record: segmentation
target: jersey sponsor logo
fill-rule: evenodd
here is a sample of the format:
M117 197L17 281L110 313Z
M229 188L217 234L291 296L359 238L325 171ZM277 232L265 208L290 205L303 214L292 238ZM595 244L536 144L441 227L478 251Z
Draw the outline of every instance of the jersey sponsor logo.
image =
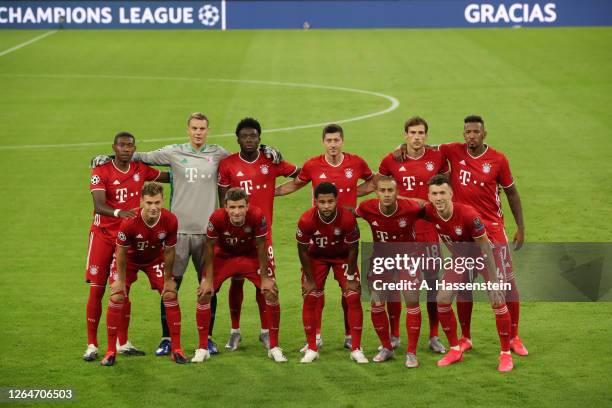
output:
M384 231L381 231L377 230L376 232L376 236L377 236L380 242L386 242L388 238L388 233Z
M214 231L215 228L214 227L213 223L209 221L208 223L207 230L210 231Z
M461 169L460 172L459 177L461 184L465 186L470 181L471 177L471 173L468 171Z
M231 246L235 246L238 242L238 238L236 237L227 237L226 239L225 237L225 242Z
M97 275L99 268L97 265L91 265L89 271L92 276L95 275Z
M414 176L406 176L402 178L403 182L404 187L405 185L406 190L413 190L413 186L416 184L416 180Z
M399 171L406 171L406 168L403 166L402 165L399 169Z
M267 165L261 165L260 168L261 173L265 175L269 173L269 166Z
M322 236L324 237L316 237L315 240L317 246L321 248L324 248L327 244L327 240L328 240L326 236Z
M245 191L247 195L250 195L253 189L253 185L252 180L242 180L244 181L240 181L240 184L241 188Z
M431 172L432 171L434 170L434 163L432 162L427 162L425 166L427 170Z
M354 171L353 173L353 169L349 168L347 169L345 169L345 174L346 178L350 178L349 179L353 177Z
M191 183L195 182L197 180L198 176L198 169L193 167L187 167L189 168L185 168L185 178L186 176L188 182Z
M167 235L168 234L164 231L163 231L158 234L158 238L161 240L165 239L165 238Z
M407 225L408 224L406 219L405 218L401 218L398 222L398 224L401 228L405 228Z
M100 181L100 177L97 175L93 175L91 178L91 184L93 185L97 185Z
M121 184L119 180L115 180L113 183L113 185L117 185Z
M238 171L236 174L236 177L240 177L244 176L244 173L242 171Z
M124 232L120 231L118 234L118 239L121 241L126 241L126 236Z
M326 179L327 177L324 173L321 173L320 177L319 175L319 179Z
M456 235L461 236L463 232L462 228L460 226L456 226L454 230L456 234Z
M333 234L337 236L341 235L341 229L336 227L334 230Z
M116 200L120 203L124 203L126 198L128 194L128 189L126 188L121 188L116 190Z
M490 173L491 169L491 165L488 163L484 163L482 166L483 172L486 173Z

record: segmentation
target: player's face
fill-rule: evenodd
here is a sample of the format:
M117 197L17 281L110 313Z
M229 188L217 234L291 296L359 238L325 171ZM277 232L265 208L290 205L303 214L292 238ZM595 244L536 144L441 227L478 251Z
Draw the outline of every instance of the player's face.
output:
M441 185L433 185L429 186L428 199L435 207L439 212L443 212L450 208L451 203L453 194L451 187L445 183Z
M244 128L239 131L238 136L238 143L242 151L246 153L250 153L254 152L258 149L260 142L260 136L257 130L253 128Z
M235 201L230 200L226 201L225 206L227 212L230 218L231 223L235 225L240 225L244 223L248 207L247 201L243 199Z
M316 205L319 213L325 217L330 217L335 213L337 203L337 199L334 195L330 193L331 194L319 194L316 199Z
M188 132L190 140L192 145L197 148L201 148L205 144L209 129L207 120L194 119L190 119L188 127Z
M157 218L160 214L163 207L163 196L160 194L153 196L145 195L141 197L141 206L146 217L149 218Z
M466 123L464 126L464 139L467 145L470 149L474 149L478 148L482 145L484 140L486 136L486 132L482 124L478 122L472 123Z
M425 125L419 124L421 125L410 126L405 133L405 139L407 144L414 150L420 150L425 144L428 135L425 129Z
M341 154L344 141L342 135L339 133L326 133L323 139L323 144L325 148L326 153L331 156L335 156Z
M112 147L116 157L123 162L127 162L131 161L133 155L136 149L136 147L133 139L129 137L121 137L117 139L117 143L113 144Z
M395 204L397 199L397 191L395 182L388 180L384 181L378 181L376 193L381 202L383 206L387 207L391 206Z

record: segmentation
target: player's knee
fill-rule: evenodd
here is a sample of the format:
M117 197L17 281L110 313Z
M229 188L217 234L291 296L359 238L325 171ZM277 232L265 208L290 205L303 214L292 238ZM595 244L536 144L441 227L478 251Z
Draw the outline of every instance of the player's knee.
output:
M110 299L112 301L115 303L120 303L124 302L125 298L124 294L122 293L113 293L115 294L111 294Z
M197 302L200 304L207 304L211 302L211 299L212 297L210 293L206 293L208 294L205 294L198 296Z
M409 308L414 308L419 306L419 302L417 301L406 301L406 307Z
M379 307L384 306L384 303L376 301L372 301L371 304L372 307Z
M439 303L443 303L447 304L452 302L452 296L451 292L444 291L440 291L437 293L436 300Z
M270 291L265 290L264 293L264 297L266 302L275 304L278 303L278 294Z
M177 299L177 296L175 292L167 292L163 293L162 297L164 301L173 301Z

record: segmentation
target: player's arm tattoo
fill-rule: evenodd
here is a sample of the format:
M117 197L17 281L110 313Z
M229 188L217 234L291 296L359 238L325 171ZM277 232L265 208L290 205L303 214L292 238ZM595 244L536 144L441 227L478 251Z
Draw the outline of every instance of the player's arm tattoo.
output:
M298 178L294 179L280 185L275 188L275 196L281 196L289 194L295 192L303 187L308 183L303 181Z
M170 247L164 247L164 279L167 281L172 279L173 271L173 267L175 259L175 246Z
M522 247L524 239L524 232L525 228L523 218L523 214L521 201L520 196L515 184L503 189L507 197L508 201L510 207L517 226L517 231L513 240L516 251Z

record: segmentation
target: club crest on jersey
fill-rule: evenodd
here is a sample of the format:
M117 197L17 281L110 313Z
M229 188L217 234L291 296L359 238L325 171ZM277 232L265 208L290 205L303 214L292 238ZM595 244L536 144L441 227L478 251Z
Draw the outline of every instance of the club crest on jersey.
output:
M100 181L100 177L97 175L93 175L91 178L91 184L93 185L97 185Z
M403 218L401 218L398 223L399 227L401 228L405 228L407 225L407 220Z
M427 162L425 166L427 170L431 172L432 171L434 170L434 163L432 162Z
M296 234L298 237L302 237L303 235L302 231L298 228L297 227Z
M463 231L462 232L462 228L460 226L456 226L454 232L455 230L456 235L461 236Z
M158 238L161 240L163 240L166 236L167 235L165 231L163 231L158 234Z
M268 165L261 165L260 168L261 173L265 175L269 173L269 169Z
M133 176L133 180L136 182L140 181L140 178L139 173L135 173Z
M485 163L482 165L482 169L484 173L490 173L491 169L491 165L489 163Z
M93 275L97 275L98 271L98 269L99 269L97 265L91 265L90 268L90 274Z
M118 234L118 239L122 241L125 241L126 240L126 236L124 232L120 231Z
M214 224L213 226L212 222L209 221L208 224L208 228L207 226L208 231L214 231Z
M334 231L334 235L338 236L341 235L341 229L339 228L335 228Z
M244 230L245 234L246 232L247 234L252 232L252 228L249 226L245 226Z
M350 178L349 179L353 177L353 169L349 168L348 168L344 170L346 178Z

